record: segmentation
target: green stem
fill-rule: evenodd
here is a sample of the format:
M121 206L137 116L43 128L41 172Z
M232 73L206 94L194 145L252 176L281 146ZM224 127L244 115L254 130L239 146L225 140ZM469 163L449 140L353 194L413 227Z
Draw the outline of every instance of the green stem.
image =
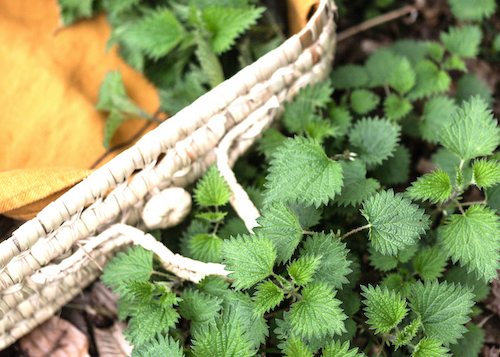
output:
M453 199L453 203L454 201L456 205L460 211L462 215L465 215L465 212L462 206L462 204L460 204L460 203L457 199Z
M164 273L159 271L153 270L152 273L160 276L165 277L169 279L178 279L177 277L169 274Z
M340 237L340 241L341 240L351 235L361 231L367 228L370 228L371 226L371 224L367 224L367 225L362 226L348 232L342 236Z

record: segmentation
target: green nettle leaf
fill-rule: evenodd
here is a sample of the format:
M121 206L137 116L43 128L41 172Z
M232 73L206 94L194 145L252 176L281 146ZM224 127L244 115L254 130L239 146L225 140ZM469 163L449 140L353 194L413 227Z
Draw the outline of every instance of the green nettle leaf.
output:
M302 300L293 303L290 310L289 315L292 331L300 336L308 338L314 337L321 338L335 334L340 334L346 331L343 322L347 317L342 311L339 306L341 302L335 298L335 293L332 287L325 283L315 282L304 287L301 292Z
M320 263L313 276L313 280L326 283L336 288L341 288L343 284L348 284L349 282L346 277L352 271L350 267L351 261L347 259L348 250L346 248L346 244L341 243L339 239L335 239L331 234L326 235L323 233L316 233L306 239L300 251L300 255L308 255L321 257Z
M358 347L349 350L350 345L349 341L344 342L343 344L339 341L333 341L324 348L322 352L322 357L361 357L366 356L362 353L358 353Z
M350 97L351 105L353 111L361 115L366 114L375 109L378 104L380 100L379 96L372 92L368 90L364 89L357 89L352 92Z
M468 286L473 288L473 293L475 296L473 301L478 302L484 300L488 296L490 289L490 285L483 280L478 280L475 273L468 273L466 267L454 266L445 274L445 280L450 283L460 284L463 286Z
M337 130L337 135L344 136L348 131L350 126L353 119L350 110L347 108L335 106L335 107L330 108L330 112L329 112L331 120L336 126Z
M412 284L415 282L415 279L406 277L401 274L397 273L391 273L386 275L383 279L380 284L381 287L386 287L400 295L402 297L407 298L410 294Z
M112 138L114 134L123 122L127 120L127 118L117 110L111 110L108 118L105 125L104 131L103 146L108 150L110 145Z
M415 65L416 79L416 84L408 93L408 97L410 100L414 100L432 96L434 94L448 91L451 83L451 78L446 71L440 70L436 64L429 60L421 60Z
M380 182L381 184L390 186L407 182L409 178L411 158L409 150L404 145L397 145L392 157L390 157L382 162L382 164L376 167L372 172L372 176Z
M437 281L426 281L425 284L421 282L415 283L412 287L410 296L408 298L410 307L421 319L425 335L435 339L446 345L455 343L467 330L463 325L471 319L467 316L473 311L470 308L473 304L472 298L474 297L469 288L460 285L449 284L445 282L441 283Z
M269 162L273 155L276 151L278 147L282 146L287 137L274 128L270 128L264 132L262 137L258 141L259 144L258 151L262 153Z
M232 285L238 290L247 289L256 283L264 279L272 273L273 267L277 256L275 247L271 240L263 235L238 235L238 237L223 241L222 246L222 254L225 264L227 264L226 270L234 271L227 276L236 279Z
M313 357L314 355L310 348L303 343L298 336L292 334L286 341L283 351L287 357Z
M481 97L490 107L493 102L493 98L492 93L487 84L475 74L468 74L460 78L457 83L457 91L455 95L455 99L458 104L463 104L461 103L465 101L469 101L472 97L477 96Z
M149 57L156 60L170 52L173 48L179 44L186 35L184 28L171 11L166 8L160 8L145 16L138 21L127 27L124 31L123 37L130 46L139 48Z
M300 286L304 286L312 280L313 275L318 268L320 264L322 256L306 255L301 255L299 259L292 261L287 268L289 275L296 284Z
M159 334L147 342L136 348L132 351L132 357L155 357L159 356L170 357L183 357L185 356L180 345L178 341L176 341L171 337Z
M423 116L419 124L422 135L424 139L432 143L438 143L440 134L445 128L451 124L452 120L452 114L455 112L457 108L453 99L446 96L436 96L429 99L425 104Z
M351 205L356 206L364 200L374 194L380 187L378 181L372 178L366 178L366 168L361 160L357 160L353 161L341 161L343 176L344 174L344 186L342 187L341 194L335 198L335 202L343 206Z
M58 0L60 15L62 22L66 27L70 25L77 20L83 17L87 17L87 18L92 16L92 4L93 0L81 0L77 1L71 0Z
M221 206L226 204L231 196L231 190L218 170L215 164L210 167L198 183L196 188L194 191L194 197L197 203L201 206Z
M439 239L445 250L451 256L454 263L460 261L460 265L467 265L469 271L475 270L478 276L486 281L490 281L498 277L497 271L500 267L500 230L500 226L498 218L494 211L479 205L471 205L464 215L458 214L452 215L447 221L445 225L439 232Z
M376 330L376 333L387 333L397 326L407 314L408 312L406 300L394 292L385 288L381 289L378 285L375 289L370 284L368 287L362 286L362 295L367 299L362 302L366 305L365 314L368 318L367 323L371 325L371 328Z
M261 216L257 220L261 227L257 227L254 229L255 233L259 233L266 236L273 242L277 252L277 262L281 263L289 260L293 254L301 239L303 234L303 230L300 225L298 219L284 203L280 202L273 202L262 210Z
M400 250L396 256L384 255L379 252L373 247L369 247L368 251L370 254L370 265L374 266L377 269L383 271L388 271L396 268L399 263L405 263L409 261L417 252L419 248L417 243L410 246L404 250Z
M196 215L197 218L200 218L207 221L207 222L214 223L221 222L227 214L227 212L214 212L208 211L210 212L204 212L197 214Z
M237 37L251 26L255 24L266 8L260 7L256 8L252 6L240 8L228 7L219 6L209 6L202 10L202 18L205 23L206 29L212 33L210 40L211 46L214 52L218 55L230 49L233 45Z
M195 36L196 47L195 54L203 72L207 77L211 88L214 88L218 85L223 82L225 78L221 62L211 46L208 37L208 35L203 32L198 32Z
M451 357L451 354L448 353L449 349L443 346L442 346L441 342L433 338L424 338L419 341L412 354L412 357Z
M459 70L463 72L468 72L466 62L456 55L451 55L442 65L444 69L453 70Z
M153 253L139 246L135 246L134 248L128 248L126 253L118 253L116 257L114 257L104 270L101 279L108 287L117 287L117 289L123 288L123 284L130 281L143 282L148 281L153 271L152 265Z
M199 260L205 262L210 262L219 263L222 261L221 256L221 249L222 239L212 234L197 234L191 238L188 245L190 253L190 257L194 259Z
M488 18L495 12L496 6L496 0L477 0L473 1L469 0L449 0L449 4L450 4L453 15L459 20L480 21L484 18Z
M398 143L401 129L400 126L393 123L389 120L376 118L364 118L356 122L349 133L349 138L350 144L354 146L361 160L370 168L381 163L392 155Z
M369 238L375 249L385 255L396 255L399 250L406 249L417 241L429 226L429 218L425 211L414 204L408 199L403 198L402 194L394 194L392 189L388 191L382 191L372 196L363 203L362 215L366 218L370 226L369 234Z
M476 185L480 188L484 188L492 186L499 182L500 182L500 163L494 160L489 160L481 159L474 162L472 166L473 172L473 180Z
M498 212L500 212L500 184L498 184L491 187L486 188L485 193L486 198L486 202L490 208L494 209Z
M428 52L424 41L419 41L411 39L402 39L400 40L396 40L389 48L396 54L400 56L408 58L412 64L414 64L423 59L424 59Z
M464 338L459 340L457 344L450 345L450 350L453 356L458 357L473 357L478 356L485 341L485 334L483 330L478 326L474 324L468 324L466 327L468 331L464 334Z
M348 65L341 66L333 70L331 77L333 87L339 89L344 89L357 88L365 86L368 82L369 78L368 74L366 70L363 66L350 64Z
M237 318L238 317L234 310L230 308L229 311L220 318L217 318L215 324L210 324L194 336L192 349L195 356L200 357L212 356L217 357L235 356L248 357L254 356L256 352L253 347L252 343L249 339L245 330Z
M130 8L140 3L140 0L103 0L102 5L106 11L111 12L119 12Z
M126 333L126 339L135 345L140 345L150 340L151 336L155 336L163 331L168 331L169 327L174 327L179 318L179 314L177 313L176 309L171 306L163 306L156 300L151 300L148 304L142 305L138 308L135 315L129 320L128 325L130 329Z
M397 332L396 337L394 341L394 344L397 348L406 345L411 342L411 341L416 335L420 326L421 326L421 322L420 318L417 318L407 325L404 329Z
M413 105L411 103L408 98L402 97L392 92L384 101L384 111L387 118L394 120L398 120L406 116L413 109Z
M460 166L461 162L460 158L443 147L439 147L435 154L433 154L431 162L438 167L447 173L450 177L452 185L455 185L457 182L457 175L458 177L457 169ZM469 164L470 160L466 160L463 165L462 176L466 183L473 179L472 178L472 169Z
M286 103L285 110L283 118L283 122L288 131L292 133L302 134L309 124L313 121L317 120L316 110L320 108L325 108L327 104L331 101L331 95L333 92L330 79L313 86L309 85L304 88L302 88L292 102Z
M445 48L444 47L441 43L434 41L426 41L425 44L427 50L427 54L428 54L430 58L439 63L442 62L443 57L445 52Z
M373 87L382 86L389 83L393 72L403 57L397 55L392 51L388 49L379 49L369 57L365 64L365 68L367 71L370 78L369 87Z
M441 40L445 46L452 54L466 58L471 58L476 56L478 52L482 37L482 32L479 26L475 25L465 25L459 28L455 27L450 27L448 33L442 32L440 36Z
M285 141L284 146L278 148L271 163L267 177L264 204L276 201L292 202L297 200L308 205L314 204L317 208L332 199L340 192L342 185L342 169L339 163L328 158L320 144L315 140L299 137L295 137Z
M402 58L394 70L390 78L389 85L401 94L407 93L415 84L416 79L416 75L411 65L410 61L406 58Z
M480 156L484 156L492 154L494 149L500 144L500 130L497 125L497 121L493 117L486 103L478 97L474 97L468 102L464 102L460 108L453 114L453 120L450 126L447 126L441 134L440 140L442 145L462 160L466 160Z
M255 308L256 314L263 314L273 309L283 301L284 297L284 291L269 280L265 280L264 282L259 283L256 287L256 292L254 293L253 300L255 304Z
M432 172L423 176L419 177L417 181L412 183L412 186L408 187L407 191L407 195L413 199L429 200L431 203L443 202L450 198L452 190L451 180L449 174L439 168Z
M431 248L426 248L418 252L413 261L415 272L419 274L423 279L433 280L442 276L443 271L444 271L447 264L447 257L442 251L441 247L435 246Z
M198 284L198 289L203 292L214 296L221 297L225 295L229 288L229 284L221 277L213 275L210 275L201 280Z
M192 320L191 329L193 335L199 332L210 323L215 323L215 318L220 315L218 314L222 307L222 299L215 296L211 295L195 290L188 289L183 292L182 299L179 304L179 312L182 317L187 319Z
M306 230L316 225L321 221L323 212L322 208L317 208L313 206L307 206L302 203L293 202L287 205L290 210L298 219L301 227Z

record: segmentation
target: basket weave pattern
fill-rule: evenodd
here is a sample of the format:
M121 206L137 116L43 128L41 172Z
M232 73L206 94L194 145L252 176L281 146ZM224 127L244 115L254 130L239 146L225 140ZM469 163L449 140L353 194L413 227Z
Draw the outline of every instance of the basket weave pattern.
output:
M143 137L133 146L99 169L44 209L32 220L25 223L0 245L0 351L46 320L100 275L102 269L112 257L132 244L140 244L154 251L166 269L183 279L197 282L208 274L227 275L223 265L197 262L173 253L142 230L172 226L178 223L188 214L191 207L191 197L181 189L201 176L214 161L234 192L230 202L251 230L259 213L238 185L230 168L240 155L244 153L282 110L284 102L292 99L302 87L325 79L331 68L335 44L334 4L332 0L321 0L317 10L305 28L286 42L211 91Z

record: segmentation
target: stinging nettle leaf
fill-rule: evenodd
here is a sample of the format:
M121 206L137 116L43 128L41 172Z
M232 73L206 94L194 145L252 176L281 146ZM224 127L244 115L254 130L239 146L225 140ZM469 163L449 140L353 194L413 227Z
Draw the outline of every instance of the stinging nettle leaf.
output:
M314 357L314 355L310 348L303 343L298 336L293 334L288 338L287 338L284 346L283 351L286 357Z
M451 357L451 354L448 353L449 349L446 347L442 346L441 342L433 338L426 337L420 340L412 354L412 357Z
M368 73L370 78L369 87L373 87L382 86L389 83L393 72L402 58L401 56L397 55L389 49L379 49L369 57L365 64L365 68Z
M438 278L442 276L442 274L446 267L447 263L447 256L443 252L441 247L435 246L431 248L426 248L419 251L413 260L414 269L416 273L420 275L422 279L426 279L433 280Z
M255 227L254 231L266 236L273 242L277 252L277 262L282 263L290 259L299 243L303 234L303 230L300 225L298 219L284 203L280 202L273 202L262 210L262 216L256 219L260 226L261 227Z
M313 337L322 338L328 335L340 334L346 331L343 322L347 317L339 306L341 302L335 298L335 293L332 287L325 283L315 282L304 287L301 292L302 300L293 303L290 310L289 315L292 331L302 337L309 338Z
M380 100L379 96L372 92L368 90L364 89L358 89L351 92L350 98L351 106L354 112L361 115L366 114L375 109L378 104Z
M471 205L464 214L453 214L439 232L439 239L444 249L452 258L453 262L459 261L462 266L467 264L468 272L475 270L478 276L486 281L490 281L498 277L497 271L500 267L500 227L499 220L494 211L479 205Z
M388 191L382 191L372 196L363 203L362 215L365 217L370 225L369 236L371 242L375 249L385 255L396 255L399 250L405 249L416 242L429 226L429 218L424 211L414 204L409 199L403 198L401 193L395 194L392 189Z
M473 172L473 182L480 188L484 188L492 186L499 182L500 182L500 163L494 160L488 160L483 159L474 161L472 166Z
M410 100L414 100L432 96L434 94L445 92L449 90L451 83L451 78L446 71L440 70L436 64L429 60L425 59L420 61L416 64L414 69L417 76L415 86L408 92L407 96Z
M124 283L128 281L132 281L143 282L149 280L153 270L152 265L153 253L139 246L135 246L134 248L128 248L126 253L118 253L116 257L114 257L104 270L101 279L107 286L112 287L116 286L119 287Z
M474 97L468 102L464 102L460 108L453 114L453 120L450 126L447 126L441 134L440 139L442 145L462 160L466 160L480 156L484 156L492 154L493 150L500 144L500 130L497 125L497 121L493 117L486 103L478 97Z
M179 343L179 341L176 341L171 337L159 334L147 342L133 349L131 357L155 357L159 356L170 357L183 357L185 356Z
M222 243L222 254L227 271L234 271L227 276L236 279L232 284L237 290L248 289L256 283L264 279L271 274L276 258L276 249L270 239L263 235L244 235L226 240Z
M349 205L356 206L364 200L374 194L380 187L378 181L372 178L366 178L366 168L361 160L356 160L354 161L341 161L343 175L344 177L343 181L344 183L340 195L337 196L334 201L340 205L345 206Z
M485 341L485 333L482 328L474 324L468 324L466 327L468 331L464 335L463 339L460 339L457 344L450 345L450 350L454 357L474 357L479 355L483 345Z
M410 113L413 108L413 106L409 100L394 93L387 96L383 103L384 107L385 116L390 119L394 120L398 120L404 117L409 113Z
M472 298L474 297L469 288L444 282L432 281L427 280L425 283L417 282L412 286L411 293L408 298L410 307L421 319L425 335L435 339L446 345L457 342L467 330L463 325L470 320L469 315L472 311L470 308L473 304Z
M457 107L454 100L446 96L436 96L429 99L425 104L423 116L419 124L422 135L424 139L432 143L438 143L440 134L452 121L452 114L456 111Z
M231 191L228 185L220 174L215 164L212 164L206 172L199 182L194 192L195 193L194 197L197 203L201 206L221 206L226 204L231 196Z
M284 293L282 289L277 286L270 280L265 280L256 286L256 291L253 296L253 300L255 304L255 308L256 314L262 314L266 313L274 308L282 302L284 298Z
M300 286L304 286L312 280L313 275L318 268L320 264L322 256L320 255L302 255L297 259L292 261L289 265L287 269L289 275L296 284Z
M359 157L367 166L369 169L373 166L380 164L384 160L393 155L393 153L398 143L401 129L399 125L393 123L389 120L376 118L364 118L356 122L349 132L349 138L350 144L354 146Z
M450 4L453 15L459 20L480 21L491 16L495 12L496 6L496 0L482 0L478 1L462 0L449 0L449 4Z
M431 203L443 202L450 198L452 187L450 177L446 172L438 168L432 172L423 176L419 177L417 181L412 183L412 186L408 187L406 194L413 199L429 200Z
M365 314L368 318L367 323L373 326L369 327L375 329L377 334L380 333L387 333L397 326L407 314L408 312L406 300L394 292L386 288L381 289L379 286L374 287L370 285L368 287L362 286L362 295L367 299L362 302L366 305Z
M472 97L477 96L481 97L490 107L493 102L493 98L492 93L490 89L486 83L475 74L468 74L460 78L457 83L457 91L455 95L455 99L458 104L463 104L461 103L465 101L469 101Z
M314 204L317 208L322 204L327 204L329 200L334 198L336 194L340 193L343 178L341 165L337 162L329 159L320 145L317 141L301 137L286 140L283 146L277 149L270 166L266 184L264 205L274 201L282 201L289 202L298 201L309 205Z
M472 272L470 273L467 272L467 268L456 265L445 273L445 280L450 283L460 284L463 286L468 286L474 289L472 291L475 296L473 301L478 302L484 300L488 295L490 291L490 285L483 280L478 280L476 274Z
M322 352L322 357L362 357L366 356L362 353L358 353L358 347L349 350L350 344L348 340L343 343L339 341L333 341L324 348Z
M316 233L306 239L300 251L301 255L321 256L322 258L319 266L316 270L313 276L314 281L324 282L338 289L342 287L343 284L348 284L349 282L346 277L352 271L350 267L351 261L347 259L348 250L346 248L346 244L342 243L339 239L335 239L331 234L326 235L323 233Z
M482 37L482 32L479 26L475 25L465 25L459 28L455 27L449 28L448 33L442 32L440 36L442 42L451 53L460 57L469 58L475 57L478 52Z
M416 79L416 75L411 65L410 61L406 58L402 58L394 70L390 78L389 85L401 94L407 93L415 84Z
M348 64L348 65L341 66L333 70L331 77L332 82L332 86L335 88L342 89L357 88L365 86L368 83L369 79L368 73L364 67L359 65Z

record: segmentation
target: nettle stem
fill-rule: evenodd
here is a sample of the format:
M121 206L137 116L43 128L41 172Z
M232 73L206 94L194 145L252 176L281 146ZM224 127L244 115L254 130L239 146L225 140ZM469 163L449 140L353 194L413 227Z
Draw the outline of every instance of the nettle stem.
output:
M351 235L359 232L363 230L371 227L371 224L367 224L367 225L362 226L348 232L342 236L340 237L340 241L341 240Z

